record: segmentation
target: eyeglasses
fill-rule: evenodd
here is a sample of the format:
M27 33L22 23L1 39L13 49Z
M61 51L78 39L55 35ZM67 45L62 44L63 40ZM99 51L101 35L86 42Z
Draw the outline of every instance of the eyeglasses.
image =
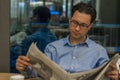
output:
M70 26L77 27L78 26L82 29L87 29L88 28L90 24L88 25L84 23L81 23L81 24L75 20L71 20L70 22Z

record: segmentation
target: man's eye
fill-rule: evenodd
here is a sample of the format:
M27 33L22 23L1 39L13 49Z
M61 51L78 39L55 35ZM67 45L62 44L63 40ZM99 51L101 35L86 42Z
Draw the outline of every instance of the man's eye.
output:
M79 25L82 27L86 27L88 25L84 24Z

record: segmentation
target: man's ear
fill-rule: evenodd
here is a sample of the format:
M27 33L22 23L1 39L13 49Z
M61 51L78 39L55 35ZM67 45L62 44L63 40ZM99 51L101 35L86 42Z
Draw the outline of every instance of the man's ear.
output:
M92 28L93 24L94 23L91 23L88 28L89 28L89 30Z

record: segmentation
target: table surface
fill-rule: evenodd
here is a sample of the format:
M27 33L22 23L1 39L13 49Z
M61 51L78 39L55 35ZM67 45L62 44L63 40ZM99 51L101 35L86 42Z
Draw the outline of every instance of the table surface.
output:
M10 80L10 76L15 75L17 74L7 73L0 73L0 80Z
M10 76L17 75L19 74L13 73L0 73L0 80L10 80ZM29 79L24 79L27 80L41 80L37 78L31 78Z

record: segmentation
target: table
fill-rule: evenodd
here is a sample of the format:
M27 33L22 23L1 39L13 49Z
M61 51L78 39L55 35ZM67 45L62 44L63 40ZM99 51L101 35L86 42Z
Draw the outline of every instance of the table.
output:
M18 75L17 74L11 73L0 73L0 80L10 80L10 76L14 75Z
M0 80L10 80L10 76L17 75L19 74L16 73L0 73ZM31 78L29 79L24 79L27 80L41 80L38 78Z

